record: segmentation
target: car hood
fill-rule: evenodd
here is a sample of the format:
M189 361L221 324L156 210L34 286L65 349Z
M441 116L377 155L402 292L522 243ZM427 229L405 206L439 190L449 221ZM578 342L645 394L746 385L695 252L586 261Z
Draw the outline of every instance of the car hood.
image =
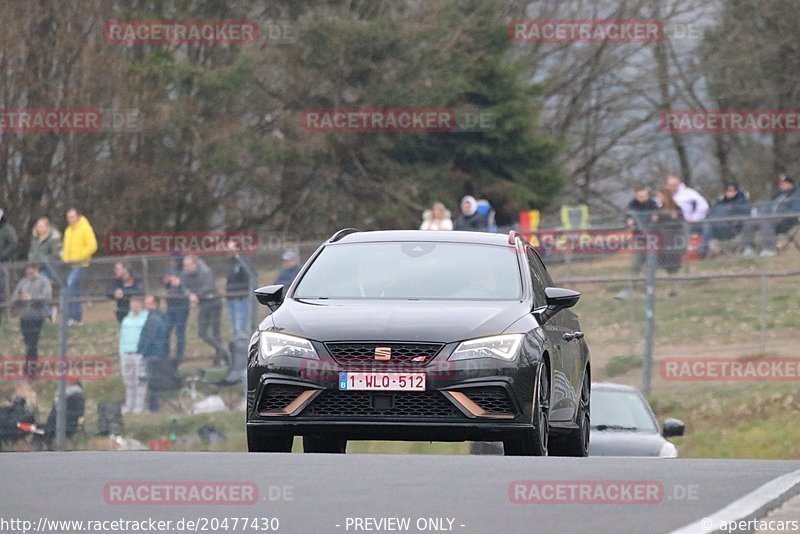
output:
M262 324L262 328L274 329L318 341L408 341L453 342L501 333L513 323L528 312L524 304L516 301L485 302L479 301L431 301L319 300L298 300L288 299Z
M663 446L666 441L660 434L610 430L600 431L592 429L590 436L589 456L627 456L650 457L658 457Z

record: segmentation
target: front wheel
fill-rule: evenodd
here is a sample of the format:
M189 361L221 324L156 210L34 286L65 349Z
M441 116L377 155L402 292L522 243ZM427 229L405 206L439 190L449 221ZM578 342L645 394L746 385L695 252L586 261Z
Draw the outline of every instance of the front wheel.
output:
M591 427L590 420L590 408L591 386L589 372L585 372L581 390L581 397L576 416L576 420L577 428L565 435L553 440L550 449L550 455L557 456L588 457L590 431Z
M534 399L535 404L533 412L534 428L519 435L503 440L504 455L509 456L547 456L549 440L549 404L550 396L549 377L545 364L540 364L537 374Z

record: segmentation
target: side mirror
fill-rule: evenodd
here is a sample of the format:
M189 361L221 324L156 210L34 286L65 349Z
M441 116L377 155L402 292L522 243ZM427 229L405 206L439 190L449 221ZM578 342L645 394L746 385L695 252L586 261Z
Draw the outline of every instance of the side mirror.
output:
M685 433L685 426L684 422L676 419L669 418L664 421L662 434L664 438L683 436Z
M282 303L284 299L284 285L272 285L259 288L254 291L256 298L259 303L268 307L271 311L275 311Z
M541 323L544 323L561 310L572 307L577 303L581 295L580 293L572 290L558 287L545 287L546 306L535 310Z

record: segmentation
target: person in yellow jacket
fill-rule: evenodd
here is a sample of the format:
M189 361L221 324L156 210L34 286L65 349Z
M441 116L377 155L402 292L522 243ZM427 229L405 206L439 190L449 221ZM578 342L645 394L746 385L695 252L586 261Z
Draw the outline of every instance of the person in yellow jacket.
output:
M73 325L82 323L81 284L83 275L98 247L95 233L87 218L79 213L76 208L69 208L66 214L68 225L64 232L61 258L70 268L67 278L67 295L70 300L67 305L67 312L68 324Z

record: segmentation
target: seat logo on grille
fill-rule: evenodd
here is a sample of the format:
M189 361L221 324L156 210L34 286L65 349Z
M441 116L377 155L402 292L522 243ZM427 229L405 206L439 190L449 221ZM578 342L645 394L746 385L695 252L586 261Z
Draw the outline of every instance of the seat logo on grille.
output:
M391 359L391 347L379 347L374 348L374 354L375 360L383 361L387 361Z

